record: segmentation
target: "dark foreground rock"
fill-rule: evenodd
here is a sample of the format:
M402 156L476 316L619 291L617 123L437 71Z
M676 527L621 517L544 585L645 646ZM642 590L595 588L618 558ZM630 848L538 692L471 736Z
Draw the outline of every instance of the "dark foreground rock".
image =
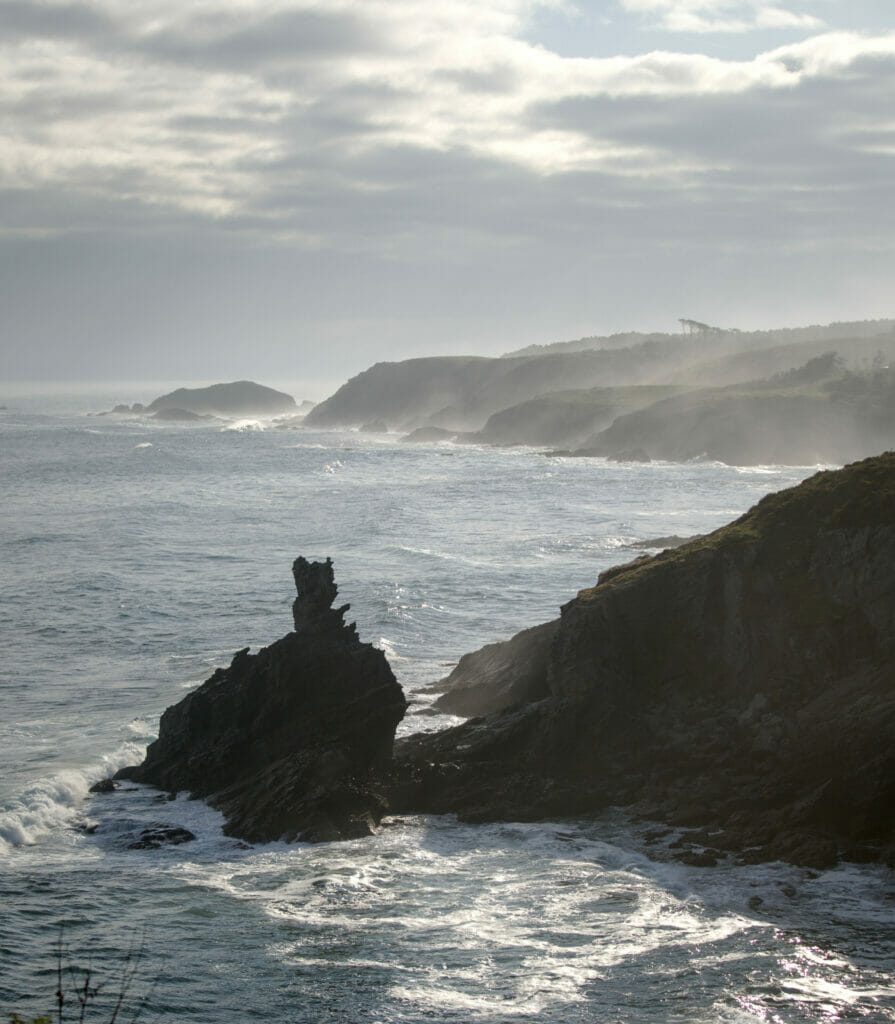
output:
M564 606L556 635L545 645L547 697L437 734L410 737L396 744L391 793L395 811L453 813L471 821L542 818L594 813L611 805L630 806L644 818L704 829L713 849L735 851L746 860L778 859L820 867L840 859L895 861L895 454L889 453L835 471L817 474L797 487L767 497L737 522L677 548L604 572L597 584ZM527 649L518 671L526 672Z
M167 791L188 791L192 796L205 798L225 815L225 833L250 841L339 839L367 835L386 809L373 775L389 762L395 729L405 710L404 696L382 652L359 640L354 626L343 623L348 606L331 608L337 593L331 562L311 563L299 557L292 568L299 595L293 605L295 631L253 655L246 649L237 653L228 669L218 669L204 684L162 715L158 740L149 746L143 764L120 770L114 778L146 783Z

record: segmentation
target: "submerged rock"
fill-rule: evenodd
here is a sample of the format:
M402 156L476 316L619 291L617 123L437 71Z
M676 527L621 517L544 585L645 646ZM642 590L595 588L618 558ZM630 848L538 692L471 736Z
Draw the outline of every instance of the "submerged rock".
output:
M226 816L225 833L248 841L340 839L368 834L384 813L385 803L374 780L374 770L383 768L390 758L395 729L407 705L383 653L358 639L354 625L346 625L342 618L349 607L331 608L337 594L331 560L316 564L299 557L292 566L298 594L293 606L295 631L253 655L246 649L239 651L228 668L217 670L204 684L162 714L158 739L149 746L143 764L119 770L115 778L150 784L169 792L188 790L191 796L204 798Z
M794 488L767 497L739 520L707 536L606 572L595 585L564 606L555 638L548 649L545 698L433 735L413 736L397 744L392 795L397 811L457 813L467 820L530 819L594 813L610 805L631 805L641 816L680 826L714 826L713 845L722 850L748 850L750 859L784 859L822 868L841 857L895 861L895 487L895 454L888 453L833 472L820 473ZM524 653L517 672L528 671Z

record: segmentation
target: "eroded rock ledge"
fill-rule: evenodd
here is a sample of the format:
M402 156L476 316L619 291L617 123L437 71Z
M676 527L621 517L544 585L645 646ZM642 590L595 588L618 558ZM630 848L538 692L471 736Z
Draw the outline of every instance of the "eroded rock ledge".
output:
M293 605L294 631L253 655L246 649L237 653L228 669L218 669L204 684L162 714L158 740L151 744L142 765L122 769L115 777L150 784L167 791L188 791L193 797L203 797L226 816L225 833L250 841L339 839L366 835L381 818L387 805L374 776L389 762L395 730L407 703L382 652L359 640L354 626L342 621L349 607L331 608L337 593L331 560L313 564L299 557L292 566L298 595Z

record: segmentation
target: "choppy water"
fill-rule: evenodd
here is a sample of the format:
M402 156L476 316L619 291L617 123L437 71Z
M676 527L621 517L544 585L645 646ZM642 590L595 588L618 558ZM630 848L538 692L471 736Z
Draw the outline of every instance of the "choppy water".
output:
M218 815L199 803L161 800L146 788L87 799L88 783L140 758L162 710L243 647L267 644L289 630L292 558L333 556L342 597L350 602L361 636L382 646L414 703L402 732L445 725L419 688L444 675L462 653L548 618L602 569L632 556L630 540L707 531L739 514L764 494L800 480L811 469L615 464L448 445L408 446L380 435L274 430L264 423L186 426L85 416L110 398L17 400L0 397L0 559L0 1011L42 1012L51 1008L60 925L71 960L115 984L128 948L144 943L130 1001L152 988L142 1019L162 1021L581 1022L895 1021L895 877L883 868L847 866L817 875L787 866L692 868L649 860L646 837L619 814L595 820L471 827L447 818L400 819L365 841L308 847L274 844L250 848L222 836ZM200 837L188 845L143 851L126 850L129 835L152 821L186 826Z

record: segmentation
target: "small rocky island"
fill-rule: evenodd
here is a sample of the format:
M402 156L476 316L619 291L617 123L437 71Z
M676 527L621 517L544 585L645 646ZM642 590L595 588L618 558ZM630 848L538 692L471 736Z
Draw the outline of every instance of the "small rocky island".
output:
M129 406L123 404L115 407L113 413L151 416L158 419L190 421L214 417L269 416L294 415L307 411L304 404L300 410L292 396L252 381L243 380L195 388L183 387L154 399L150 404L145 406L139 403Z
M727 852L750 862L779 859L822 868L842 859L895 863L895 453L889 453L811 478L765 499L730 525L649 558L645 555L609 571L562 608L561 618L465 658L452 676L445 705L486 713L452 729L392 741L406 703L382 653L363 643L330 606L336 595L331 563L296 562L295 632L253 656L245 651L162 717L160 734L141 766L123 770L118 776L207 798L226 815L228 833L251 840L345 838L366 833L385 813L455 813L467 821L528 820L586 815L621 805L643 819L690 830L679 852L692 863L708 865Z

